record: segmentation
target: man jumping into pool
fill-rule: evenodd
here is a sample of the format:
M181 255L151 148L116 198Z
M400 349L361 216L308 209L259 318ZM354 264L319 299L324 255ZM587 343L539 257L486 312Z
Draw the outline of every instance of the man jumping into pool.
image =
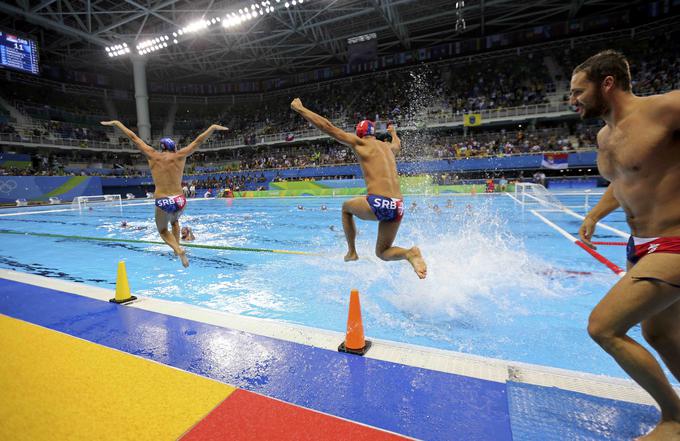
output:
M427 267L417 246L407 249L393 246L404 212L403 202L397 173L395 155L400 150L400 141L393 126L387 128L393 139L390 143L379 141L375 138L375 127L372 121L364 120L357 125L355 134L345 132L335 127L325 118L304 107L298 97L291 102L291 108L323 132L345 145L351 147L357 156L366 182L368 196L354 198L343 203L342 210L342 222L349 250L345 257L345 261L358 260L355 244L356 230L354 216L364 220L375 220L379 221L376 255L384 261L401 260L407 259L420 279L425 279L427 272Z
M212 125L185 148L177 150L175 142L169 138L160 139L160 152L152 148L119 121L102 121L101 125L118 127L137 147L147 158L155 187L154 195L155 199L155 220L158 231L163 240L167 243L180 258L184 267L188 267L189 262L185 252L179 245L179 238L180 232L179 219L186 205L186 199L182 190L182 180L186 159L190 155L217 130L229 130L221 125ZM168 231L168 224L171 224L172 232Z
M627 335L629 329L641 322L642 335L658 353L672 374L680 381L680 91L645 97L635 96L631 90L631 78L628 62L622 54L608 50L596 54L574 69L571 80L571 102L583 118L601 117L606 124L597 135L599 149L597 163L600 172L611 184L597 205L588 213L579 231L582 241L590 246L596 223L619 206L623 208L632 233L628 245L628 271L595 307L589 318L588 333L642 387L654 398L661 410L661 419L655 429L640 439L669 441L680 440L680 398L672 388L660 365L650 352Z

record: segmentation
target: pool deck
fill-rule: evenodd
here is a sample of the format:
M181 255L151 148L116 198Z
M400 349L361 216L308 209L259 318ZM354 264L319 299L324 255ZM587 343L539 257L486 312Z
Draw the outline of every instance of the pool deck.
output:
M111 290L0 269L0 385L0 439L25 440L100 439L133 440L366 440L399 439L455 440L626 440L648 432L660 417L649 396L630 381L378 340L365 358L336 351L345 334L236 315L145 297L125 306L110 303Z

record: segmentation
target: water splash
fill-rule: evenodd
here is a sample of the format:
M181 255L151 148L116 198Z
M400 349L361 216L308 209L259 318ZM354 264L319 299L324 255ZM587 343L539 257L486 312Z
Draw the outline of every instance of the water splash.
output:
M578 283L574 283L574 277L548 264L526 250L523 239L512 234L504 218L488 203L465 204L437 215L427 208L427 201L420 200L421 213L412 213L412 218L400 232L395 244L406 248L418 243L428 264L428 278L420 281L406 262L383 262L369 253L374 247L374 235L367 231L358 242L358 249L362 258L357 263L341 264L342 250L336 249L332 258L314 260L309 262L321 276L318 280L317 290L335 302L346 303L346 293L339 293L337 286L347 286L348 281L365 293L362 300L367 318L388 327L402 329L408 335L424 336L442 341L449 341L452 328L474 328L483 326L490 321L512 321L516 315L526 316L531 314L531 305L539 298L552 298L579 294ZM562 283L569 278L569 284Z

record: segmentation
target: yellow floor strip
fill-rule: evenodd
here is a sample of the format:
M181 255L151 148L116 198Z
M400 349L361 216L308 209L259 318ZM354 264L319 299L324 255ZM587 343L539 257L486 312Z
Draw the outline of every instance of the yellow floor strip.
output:
M173 440L180 436L234 391L233 387L31 324L0 315L0 351L2 355L0 363L0 440Z

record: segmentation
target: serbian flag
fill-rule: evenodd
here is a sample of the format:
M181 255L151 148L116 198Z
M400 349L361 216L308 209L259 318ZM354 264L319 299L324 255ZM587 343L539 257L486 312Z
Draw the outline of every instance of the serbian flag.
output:
M568 153L549 153L544 155L541 163L542 168L555 169L568 169Z

